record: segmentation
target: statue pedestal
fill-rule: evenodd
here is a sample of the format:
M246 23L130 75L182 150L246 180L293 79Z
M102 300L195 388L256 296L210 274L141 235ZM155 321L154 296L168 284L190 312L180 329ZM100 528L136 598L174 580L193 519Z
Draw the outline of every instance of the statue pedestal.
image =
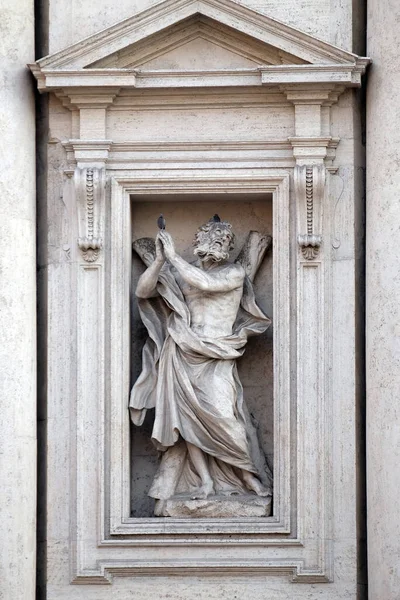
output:
M173 517L178 518L184 517L197 518L219 518L252 517L267 517L271 515L272 501L271 496L263 497L249 494L244 495L235 495L229 496L215 495L205 499L200 499L192 500L189 495L180 495L174 496L166 500L157 500L155 504L155 516Z

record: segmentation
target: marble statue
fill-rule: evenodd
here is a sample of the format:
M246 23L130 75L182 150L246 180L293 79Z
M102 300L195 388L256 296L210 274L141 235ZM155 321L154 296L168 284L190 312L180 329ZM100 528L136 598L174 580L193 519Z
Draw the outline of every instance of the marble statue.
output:
M272 238L251 231L236 262L227 261L235 243L231 224L223 221L216 215L198 229L194 242L195 262L189 263L177 254L172 236L165 230L165 219L159 218L160 230L155 241L146 237L134 242L134 248L148 267L138 280L136 291L140 314L149 336L143 350L142 371L131 392L130 411L133 424L142 425L147 408L155 408L155 419L151 439L162 456L158 472L148 494L156 500L155 515L174 516L224 516L269 515L272 494L270 473L258 441L257 432L244 402L243 391L237 372L236 360L243 354L248 336L263 333L271 323L256 304L252 282Z

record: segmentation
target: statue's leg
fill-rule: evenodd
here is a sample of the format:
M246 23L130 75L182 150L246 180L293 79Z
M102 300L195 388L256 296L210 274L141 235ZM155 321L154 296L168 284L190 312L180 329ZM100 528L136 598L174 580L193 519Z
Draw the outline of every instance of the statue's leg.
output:
M246 470L242 469L242 474L243 480L246 485L250 490L255 492L258 496L270 496L271 494L269 490L265 488L259 479L255 475L250 472Z
M214 488L213 481L210 474L206 458L202 450L190 443L186 442L191 461L201 480L202 485L192 493L191 498L194 499L203 499L214 493Z

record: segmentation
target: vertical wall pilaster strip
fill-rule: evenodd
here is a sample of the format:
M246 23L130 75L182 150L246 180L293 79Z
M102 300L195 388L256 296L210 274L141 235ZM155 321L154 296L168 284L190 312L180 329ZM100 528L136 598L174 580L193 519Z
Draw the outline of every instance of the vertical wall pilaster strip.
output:
M330 450L330 440L329 433L326 429L325 414L326 413L324 343L325 334L323 265L320 261L310 262L301 259L298 266L297 319L297 405L298 477L297 498L299 509L298 519L299 527L299 538L306 540L312 539L316 524L315 516L310 507L319 506L319 512L317 520L321 540L316 542L315 552L321 562L317 567L324 568L329 574L330 564L322 564L328 557L324 555L325 538L327 527L326 520L328 516L326 510L326 488L327 466Z
M399 118L400 58L398 34L398 25L400 18L400 4L393 0L389 2L370 0L368 4L367 51L373 60L367 86L367 171L366 230L366 351L367 441L367 520L368 542L368 586L370 599L398 600L400 593L400 521L399 517L400 461L400 196L400 137Z
M291 395L290 328L290 223L290 210L289 177L283 179L273 196L273 276L274 284L273 288L274 366L274 398L281 401L274 401L274 436L276 441L275 445L274 468L274 494L276 506L282 512L279 516L287 528L290 529L291 503L291 489L290 485L291 477L290 467L291 463L291 428L290 399Z
M0 185L0 440L0 480L1 484L0 505L0 597L9 600L33 600L35 595L36 543L36 302L36 246L35 143L35 109L33 83L26 65L34 60L34 3L30 0L4 0L1 5L2 31L0 43L0 71L2 78L0 89L1 170Z
M79 234L78 245L80 250L77 268L77 288L78 292L77 315L77 345L76 418L76 529L74 533L78 542L76 549L74 571L80 573L84 571L84 565L91 564L86 549L86 540L97 536L101 513L99 493L103 441L101 423L104 401L104 259L102 249L102 237L104 230L105 177L104 170L95 168L76 169L75 178ZM86 484L89 480L93 482L90 486Z
M317 522L319 534L309 558L312 562L313 552L318 559L318 568L325 571L328 579L332 577L332 558L330 537L330 517L329 512L331 488L329 488L331 449L331 432L327 426L329 378L328 367L330 354L326 349L329 315L325 313L330 291L327 275L327 257L322 245L323 240L324 200L327 195L326 190L325 169L323 164L296 166L294 176L299 249L297 257L297 397L298 481L297 490L299 535L301 539L308 540L313 537ZM317 520L310 507L318 507Z
M112 465L121 465L120 469L111 468L109 475L111 479L110 510L110 531L116 530L121 524L121 514L125 517L130 517L130 432L129 413L127 409L130 390L129 340L130 336L130 289L131 243L130 198L124 187L113 179L111 185L110 227L111 243L110 277L111 283L111 305L113 309L110 315L110 372L112 376L110 382L110 403L115 414L111 417L110 448Z

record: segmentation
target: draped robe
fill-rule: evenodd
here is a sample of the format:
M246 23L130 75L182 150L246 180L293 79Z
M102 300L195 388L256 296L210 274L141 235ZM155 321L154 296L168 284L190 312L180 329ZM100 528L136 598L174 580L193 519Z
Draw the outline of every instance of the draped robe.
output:
M216 493L227 494L248 492L241 478L241 469L253 472L268 488L270 476L263 453L260 449L256 431L244 402L243 391L237 372L236 359L243 354L248 336L263 333L271 323L256 304L252 285L249 279L245 277L240 307L231 335L214 338L200 335L192 330L190 313L183 294L170 267L165 263L159 274L157 286L158 297L138 299L140 315L149 335L142 352L142 372L132 388L129 407L133 424L142 425L147 409L155 408L155 419L151 439L162 455L160 466L149 493L155 499L166 499L178 493L189 493L202 483L189 458L185 441L192 443L206 454Z

